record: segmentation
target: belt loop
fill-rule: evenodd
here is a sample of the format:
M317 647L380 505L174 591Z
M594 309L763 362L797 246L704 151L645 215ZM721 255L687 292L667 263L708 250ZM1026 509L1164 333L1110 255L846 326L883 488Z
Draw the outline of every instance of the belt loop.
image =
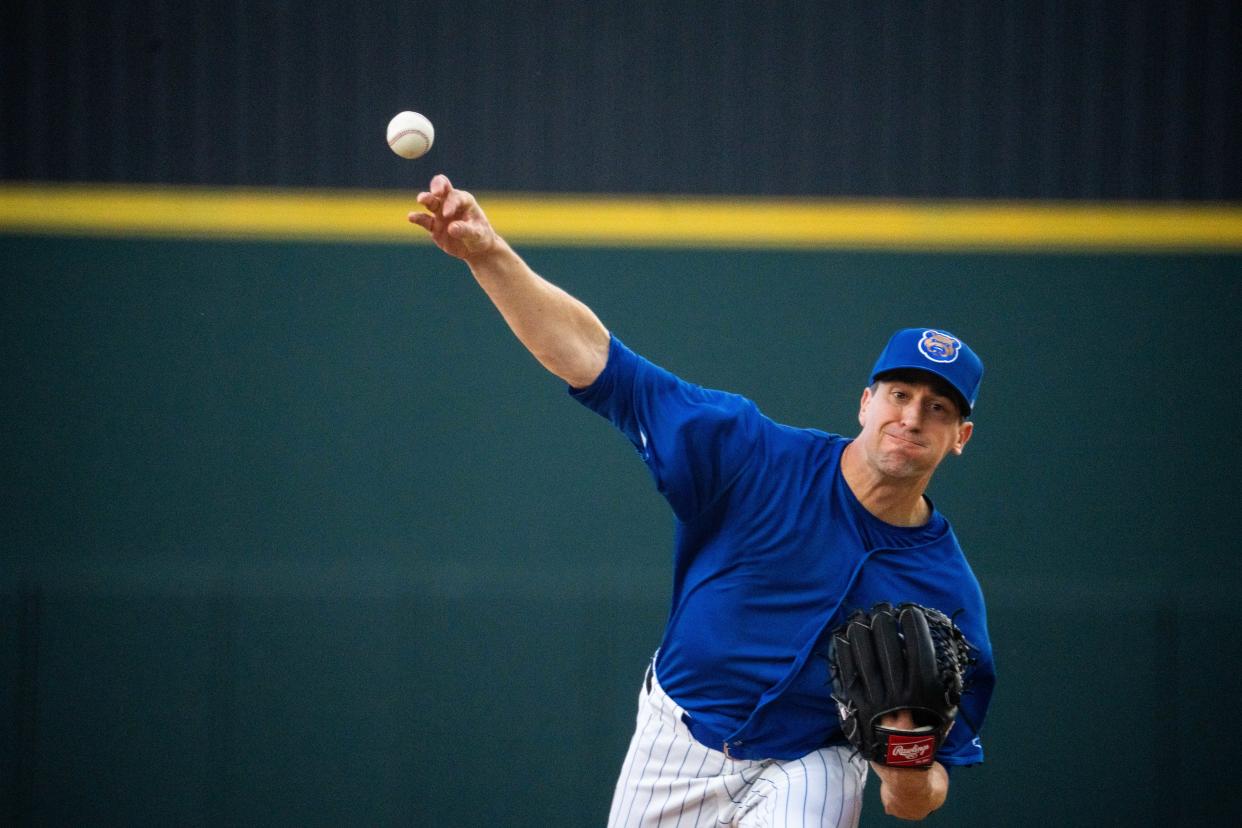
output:
M649 663L646 670L645 683L647 693L650 694L652 690L653 676L653 669L652 664Z

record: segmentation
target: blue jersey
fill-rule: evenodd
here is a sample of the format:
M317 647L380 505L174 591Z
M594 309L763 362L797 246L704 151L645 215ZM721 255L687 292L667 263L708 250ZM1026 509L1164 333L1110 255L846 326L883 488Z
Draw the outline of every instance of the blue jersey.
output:
M771 421L747 398L690 384L633 353L613 336L605 369L589 387L570 390L576 399L614 423L637 449L677 517L672 608L655 667L664 690L687 711L689 728L699 741L739 759L794 759L841 739L826 653L827 636L853 609L868 608L880 601L922 603L952 615L979 652L957 723L936 757L945 765L973 764L984 758L978 736L995 681L982 592L945 517L933 508L929 523L913 528L892 526L873 516L858 502L840 472L840 456L849 439L813 429L794 428Z

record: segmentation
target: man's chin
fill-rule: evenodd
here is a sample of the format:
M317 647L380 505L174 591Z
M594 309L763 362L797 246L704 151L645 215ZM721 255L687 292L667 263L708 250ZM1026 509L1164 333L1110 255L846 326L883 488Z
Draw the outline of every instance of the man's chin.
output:
M921 462L902 453L889 453L879 457L876 466L877 470L888 477L899 479L919 478L925 476L930 470L925 462Z

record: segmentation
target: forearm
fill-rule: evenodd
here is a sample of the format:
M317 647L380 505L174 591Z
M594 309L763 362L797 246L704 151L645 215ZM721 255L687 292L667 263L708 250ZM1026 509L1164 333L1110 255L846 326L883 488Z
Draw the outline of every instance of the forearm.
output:
M943 805L947 797L949 781L947 771L940 763L935 762L926 770L920 770L904 768L894 768L872 763L872 767L881 780L881 800L886 813L895 817L908 820L920 820Z
M597 377L606 364L610 337L607 330L590 308L580 301L535 273L507 243L498 237L486 253L468 258L467 262L472 273L518 339L547 370L575 387L586 387Z
M409 212L409 221L425 229L441 250L466 262L477 281L501 313L516 336L546 369L575 387L585 387L595 380L606 365L610 339L608 331L586 305L537 275L493 229L474 197L467 191L454 189L446 175L437 174L417 200L427 212Z

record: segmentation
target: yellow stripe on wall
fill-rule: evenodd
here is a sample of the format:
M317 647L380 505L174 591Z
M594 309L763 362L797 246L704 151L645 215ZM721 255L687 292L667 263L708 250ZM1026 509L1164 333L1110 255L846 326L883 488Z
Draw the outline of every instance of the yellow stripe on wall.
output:
M524 244L627 246L680 246L702 248L863 248L997 250L1028 249L1172 251L1242 250L1242 205L1012 202L896 201L806 199L577 196L497 193L478 196L494 225L507 239ZM426 243L425 232L405 221L408 211L416 208L415 193L369 192L1 184L0 189L0 232L73 235L301 239Z

